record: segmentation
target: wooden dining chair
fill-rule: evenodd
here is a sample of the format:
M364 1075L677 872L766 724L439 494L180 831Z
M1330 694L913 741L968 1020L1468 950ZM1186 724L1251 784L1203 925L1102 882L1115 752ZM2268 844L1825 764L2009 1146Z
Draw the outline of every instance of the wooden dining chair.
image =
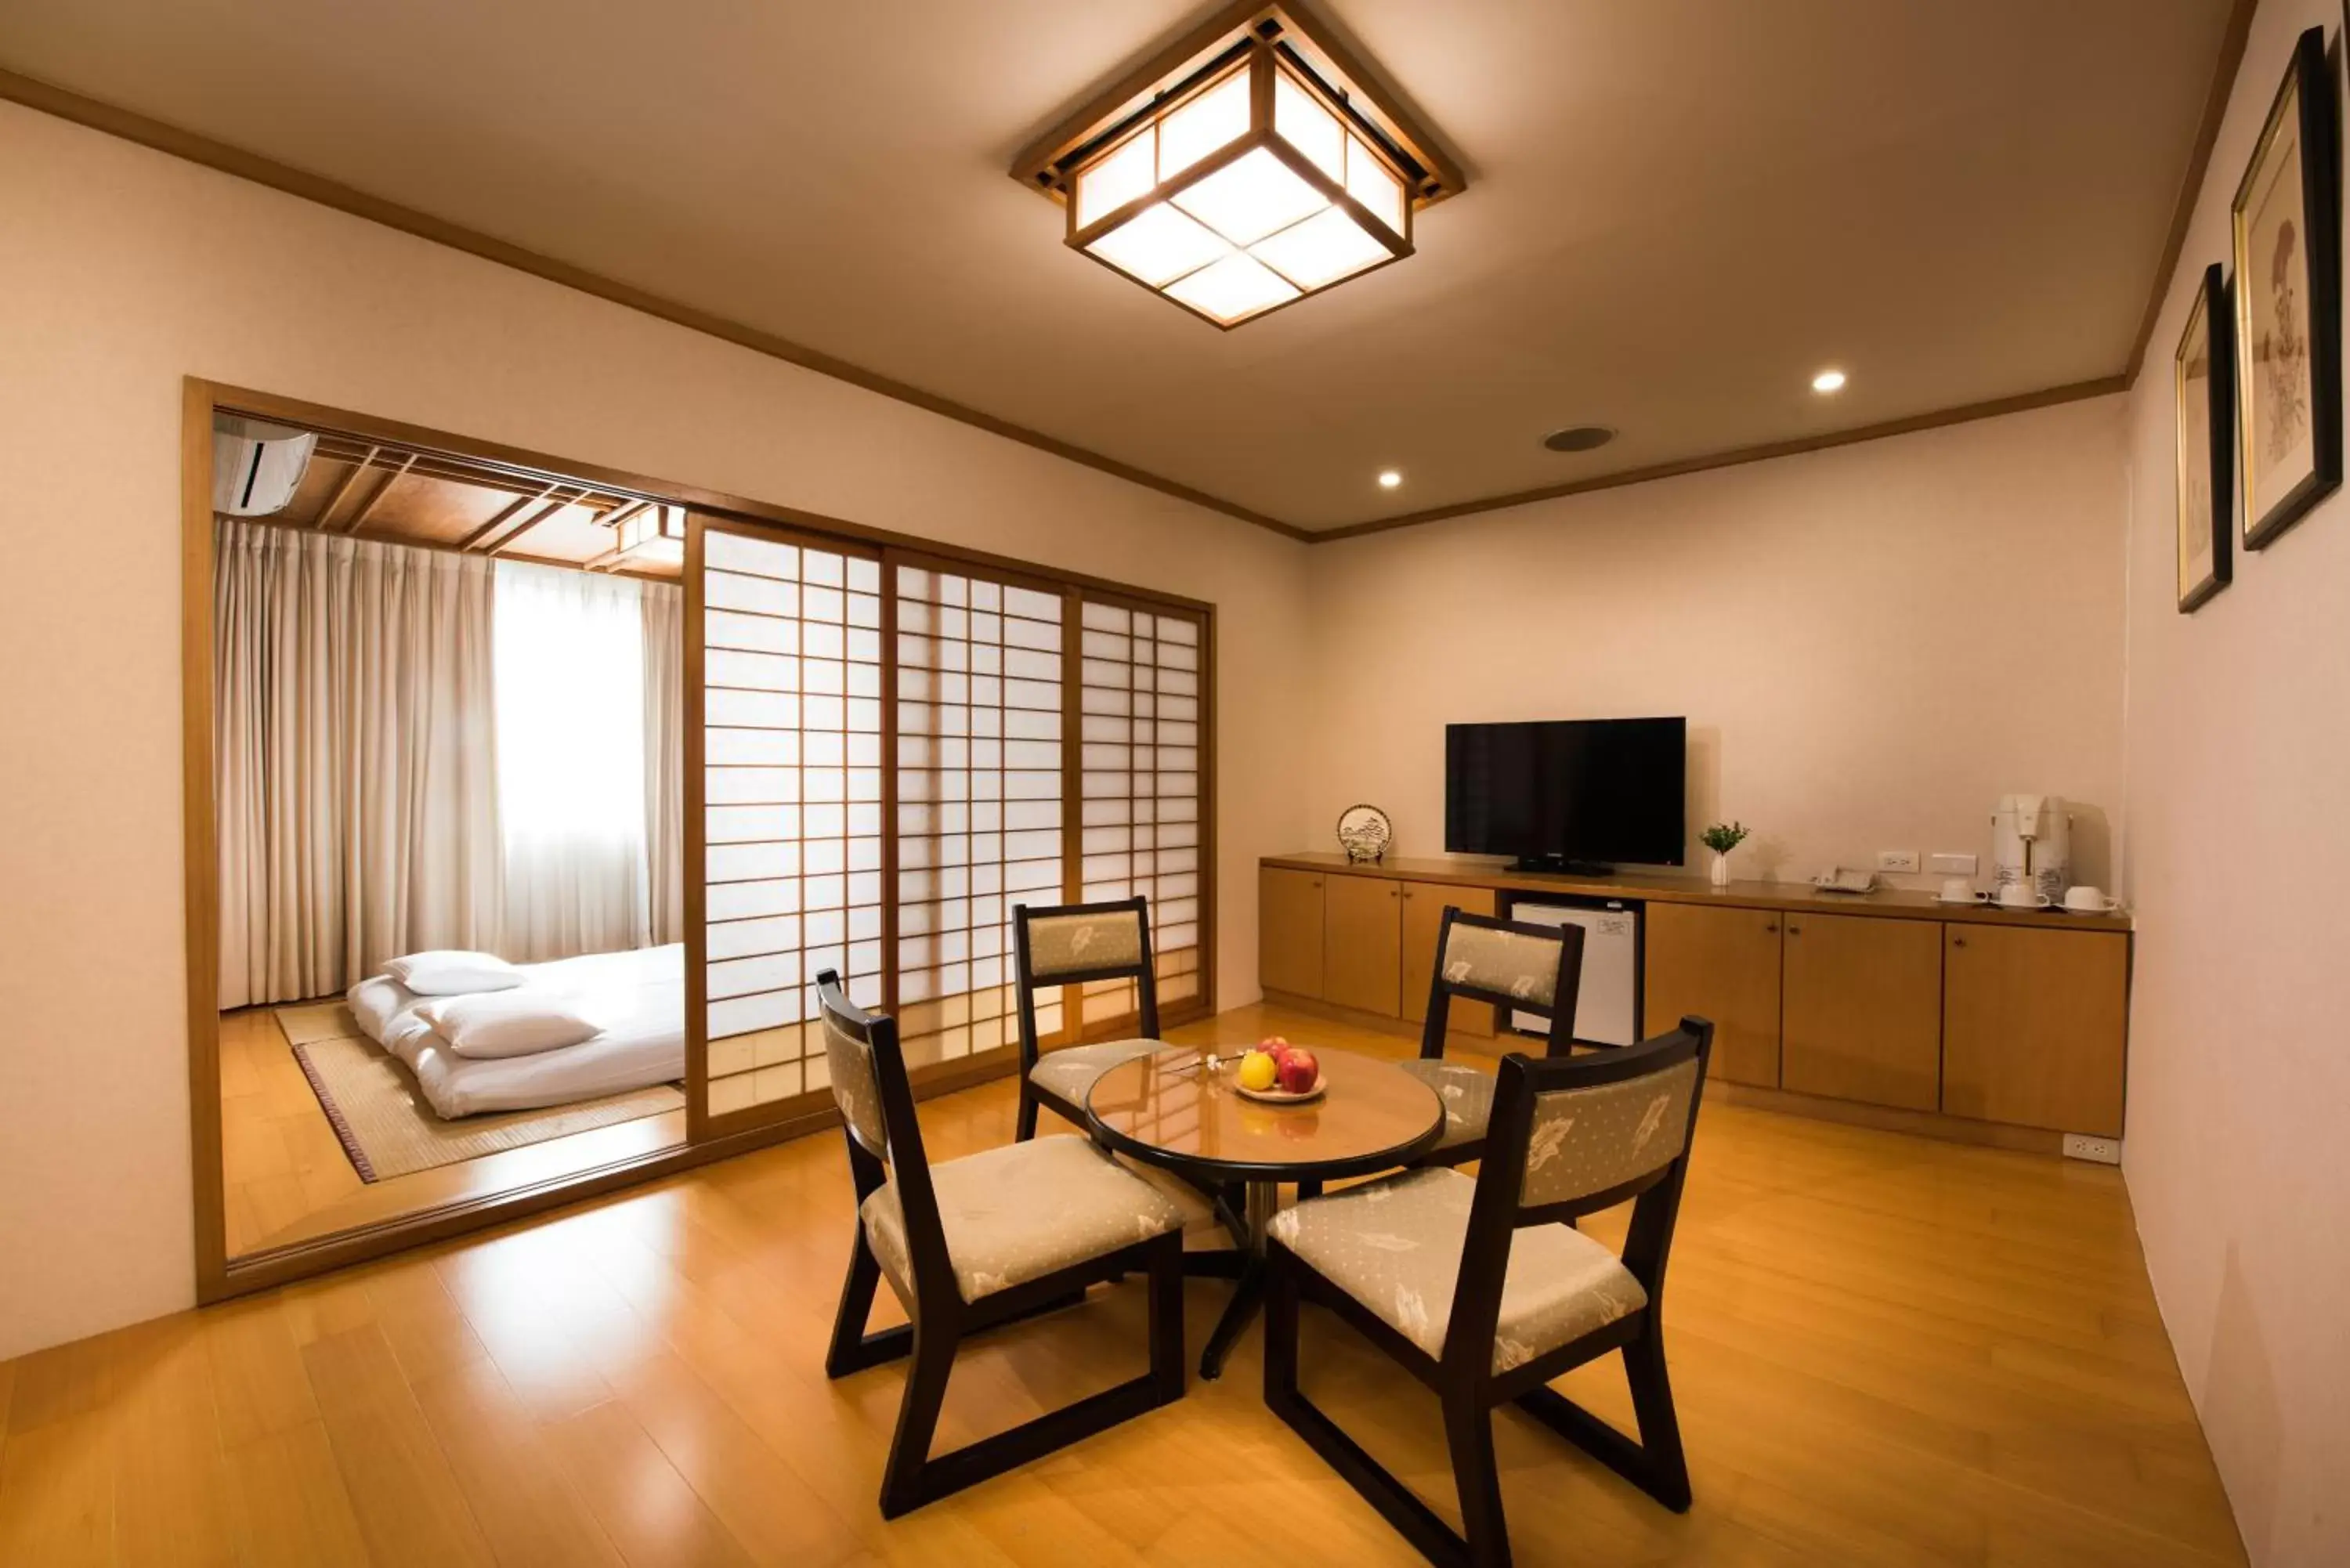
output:
M1157 1189L1123 1170L1087 1139L1060 1137L1004 1146L933 1166L928 1161L893 1019L852 1004L832 970L816 976L829 1083L842 1118L859 1217L825 1369L835 1379L910 1354L912 1358L879 1496L885 1519L903 1513L1181 1397L1186 1385L1182 1306L1182 1210ZM1149 1275L1149 1369L1144 1375L941 1457L929 1453L958 1347L971 1334L1081 1301L1087 1286L1141 1272ZM886 1277L910 1323L869 1334L866 1328L879 1282Z
M1492 1410L1511 1402L1678 1512L1690 1505L1690 1486L1666 1368L1660 1318L1666 1272L1712 1037L1711 1023L1687 1016L1676 1031L1607 1054L1535 1062L1514 1053L1501 1064L1485 1156L1475 1178L1448 1168L1404 1171L1284 1210L1270 1224L1264 1385L1266 1403L1431 1561L1447 1568L1507 1568L1511 1556L1492 1436ZM1307 1399L1298 1386L1299 1309L1305 1299L1328 1306L1439 1395L1466 1535L1459 1535ZM1546 1386L1571 1368L1621 1349L1638 1429L1636 1442ZM1573 1220L1630 1200L1634 1203L1621 1255L1573 1228Z
M1548 1024L1544 1054L1554 1060L1569 1054L1579 992L1585 931L1577 925L1549 927L1472 915L1449 905L1443 912L1419 1059L1400 1064L1404 1070L1428 1083L1444 1103L1447 1128L1436 1146L1417 1163L1449 1167L1482 1158L1495 1093L1495 1077L1479 1069L1444 1060L1451 1008L1455 998L1534 1013Z
M1084 1107L1087 1094L1101 1075L1132 1059L1162 1050L1147 898L1137 897L1118 901L1052 907L1016 906L1014 914L1021 1074L1016 1137L1022 1142L1035 1137L1040 1107L1048 1107L1083 1130L1090 1126ZM1131 979L1137 986L1139 1035L1123 1040L1065 1047L1047 1054L1040 1051L1036 1001L1038 988Z

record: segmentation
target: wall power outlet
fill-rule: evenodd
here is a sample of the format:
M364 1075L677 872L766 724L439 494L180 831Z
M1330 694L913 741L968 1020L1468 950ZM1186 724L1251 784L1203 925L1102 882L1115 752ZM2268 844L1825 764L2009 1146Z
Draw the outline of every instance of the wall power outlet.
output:
M1877 868L1882 872L1914 873L1919 869L1919 855L1915 850L1880 850L1877 855Z
M2064 1137L2062 1153L2068 1158L2116 1166L2122 1161L2122 1145L2118 1139L2086 1135L2068 1134Z

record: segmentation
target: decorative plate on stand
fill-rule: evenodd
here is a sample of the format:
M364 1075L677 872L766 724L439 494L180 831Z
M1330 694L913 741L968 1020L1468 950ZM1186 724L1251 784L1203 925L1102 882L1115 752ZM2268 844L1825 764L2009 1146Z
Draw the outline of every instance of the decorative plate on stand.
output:
M1350 863L1368 863L1381 860L1393 837L1392 823L1383 811L1373 805L1358 804L1343 812L1336 824L1337 836Z

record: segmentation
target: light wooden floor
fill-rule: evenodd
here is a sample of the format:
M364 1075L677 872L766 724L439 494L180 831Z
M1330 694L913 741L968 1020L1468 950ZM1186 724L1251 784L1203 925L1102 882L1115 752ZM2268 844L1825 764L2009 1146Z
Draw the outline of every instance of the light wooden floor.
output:
M902 1375L889 1367L828 1385L820 1353L850 1234L850 1196L839 1139L827 1133L499 1234L0 1364L0 1563L702 1564L706 1563L1406 1564L1418 1559L1260 1405L1255 1334L1222 1383L1052 1459L885 1526L874 1503ZM1698 1501L1676 1518L1513 1415L1498 1423L1512 1532L1521 1563L2125 1565L2139 1568L2242 1562L2229 1513L2157 1317L2117 1172L1713 1106L1704 1112L1668 1294L1669 1345ZM1132 1286L992 1340L958 1366L941 1442L958 1442L1139 1370L1141 1305ZM1308 1390L1452 1518L1435 1405L1325 1316L1307 1314ZM922 1107L934 1158L1007 1140L1014 1096L999 1083ZM1268 1032L1400 1054L1403 1043L1253 1009L1183 1033L1234 1041ZM1629 1416L1613 1362L1566 1379L1569 1392L1625 1420ZM1187 1298L1195 1353L1228 1286L1201 1281Z
M234 1258L483 1195L514 1190L684 1142L686 1116L681 1109L367 1184L359 1179L268 1007L222 1014L220 1046L224 1214L228 1254Z

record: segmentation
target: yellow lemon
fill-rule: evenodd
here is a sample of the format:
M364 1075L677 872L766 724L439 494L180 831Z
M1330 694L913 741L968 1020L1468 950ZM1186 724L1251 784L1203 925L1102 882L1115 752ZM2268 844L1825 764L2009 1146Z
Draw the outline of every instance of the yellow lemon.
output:
M1277 1066L1273 1057L1267 1053L1251 1050L1243 1058L1239 1068L1238 1080L1243 1087L1254 1091L1263 1091L1273 1088L1277 1079Z

